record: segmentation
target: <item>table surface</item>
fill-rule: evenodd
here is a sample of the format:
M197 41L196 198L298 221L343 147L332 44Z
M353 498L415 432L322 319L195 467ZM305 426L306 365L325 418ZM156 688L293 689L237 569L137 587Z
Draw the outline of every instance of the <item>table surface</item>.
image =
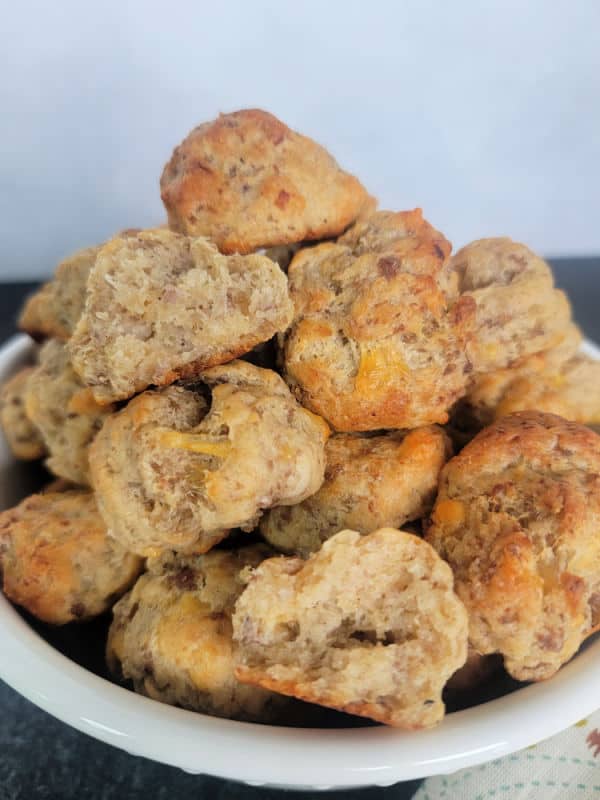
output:
M314 792L291 792L253 788L211 777L187 775L180 770L129 755L78 732L46 714L0 681L0 800L130 800L170 800L204 798L251 800L273 800L287 796L301 800L324 796ZM553 261L557 282L570 295L575 317L588 337L600 343L600 258L564 259ZM36 286L30 283L0 284L0 342L15 332L15 316L24 296ZM420 782L410 782L383 789L376 788L328 793L328 797L343 797L369 800L409 800ZM307 764L307 776L311 767Z

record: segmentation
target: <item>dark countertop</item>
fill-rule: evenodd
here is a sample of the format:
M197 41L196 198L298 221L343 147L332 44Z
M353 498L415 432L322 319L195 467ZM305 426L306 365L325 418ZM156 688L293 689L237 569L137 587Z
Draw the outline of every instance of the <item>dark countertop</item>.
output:
M219 800L273 800L287 796L301 800L325 796L315 792L289 792L249 787L215 778L189 775L177 769L132 756L80 733L46 714L0 681L0 800L118 800L166 800L215 798ZM563 259L553 261L558 284L567 291L573 304L575 317L588 337L600 343L600 258L588 259ZM16 331L14 324L16 312L25 294L36 286L31 283L0 284L0 342ZM365 800L409 800L420 782L411 782L384 789L377 788L328 793L327 797L341 797Z

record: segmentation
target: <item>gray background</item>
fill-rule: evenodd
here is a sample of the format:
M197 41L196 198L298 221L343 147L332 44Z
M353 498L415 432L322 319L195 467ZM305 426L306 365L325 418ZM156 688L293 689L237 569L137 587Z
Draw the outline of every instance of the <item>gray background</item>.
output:
M65 0L58 4L24 2L3 5L0 20L0 279L38 277L50 271L57 260L78 247L100 241L121 227L156 224L164 219L157 186L160 172L172 149L193 125L222 111L253 105L265 107L329 147L344 166L357 173L387 208L423 207L426 215L458 246L473 238L493 234L509 234L548 255L600 253L598 214L600 195L600 4L595 0L466 1L298 0L131 2L82 3Z

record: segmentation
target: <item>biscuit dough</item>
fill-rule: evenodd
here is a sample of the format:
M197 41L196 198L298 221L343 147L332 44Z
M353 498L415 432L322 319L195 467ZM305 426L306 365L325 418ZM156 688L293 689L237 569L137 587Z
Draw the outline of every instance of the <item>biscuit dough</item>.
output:
M506 238L489 238L475 241L458 251L452 258L451 262L459 277L459 287L463 297L473 298L476 308L476 334L469 342L469 356L476 374L507 368L523 357L552 348L571 322L571 306L564 292L555 288L552 271L548 264L525 246Z
M100 404L128 398L151 385L167 385L180 378L194 377L207 367L229 361L286 328L292 317L292 307L288 292L287 278L275 262L263 255L223 257L207 239L185 237L161 228L115 238L101 248L88 280L85 310L69 343L74 368Z
M57 492L52 491L30 496L15 507L0 513L0 564L5 594L14 602L24 607L32 614L45 622L60 625L76 620L85 620L103 613L130 587L141 570L142 561L109 536L97 508L93 494L88 490L75 489Z
M439 723L445 712L440 693L449 677L465 662L467 654L467 615L453 588L452 571L423 540L406 532L385 528L365 536L346 530L332 537L307 561L297 558L272 558L262 562L250 575L248 586L237 602L232 626L236 649L236 677L244 682L407 729L427 727Z
M523 412L503 418L481 432L442 469L439 491L426 538L453 569L457 593L469 612L470 644L480 654L502 653L507 671L518 680L541 680L550 677L573 656L590 630L598 624L597 613L600 581L600 437L591 430L550 414Z
M250 253L257 249L337 236L353 223L372 200L358 180L341 169L331 155L314 141L293 131L271 114L256 108L222 115L195 128L174 151L161 176L161 194L172 229L195 236L208 236L223 253Z
M474 320L475 302L470 296L459 299L457 277L449 265L450 243L424 219L419 209L408 212L379 212L360 221L337 241L298 251L289 268L290 289L296 312L293 324L283 343L283 358L287 380L302 404L324 417L335 430L345 432L408 428L447 421L449 408L466 392L471 368L466 352Z
M214 551L203 556L177 556L171 553L149 561L147 572L140 577L133 588L113 609L114 617L108 636L107 659L111 670L119 677L132 680L135 691L165 703L222 717L258 721L270 721L286 704L286 699L262 689L241 684L235 679L233 669L231 616L236 598L245 586L239 576L241 569L259 564L269 553L268 548L256 545L233 551Z
M143 393L107 421L90 450L91 480L98 497L99 506L113 535L130 549L146 556L166 547L181 551L206 552L237 526L251 531L265 508L298 503L319 489L324 476L327 426L320 418L299 406L278 374L238 361L205 371L201 377L212 389L210 412L202 395L180 385Z
M329 439L326 446L327 463L324 482L319 491L297 505L271 509L261 518L260 531L270 544L280 551L305 557L319 549L323 542L340 531L349 528L365 534L382 527L400 527L410 520L419 519L430 512L435 496L440 471L450 455L450 442L441 428L430 426L407 432L397 432L373 436L336 434Z
M107 418L115 408L111 405L101 406L95 401L89 388L84 386L72 366L66 346L58 340L50 339L40 349L38 366L34 368L28 379L25 391L25 407L27 415L40 432L49 453L45 464L52 473L76 484L89 485L90 479L88 456L89 446Z

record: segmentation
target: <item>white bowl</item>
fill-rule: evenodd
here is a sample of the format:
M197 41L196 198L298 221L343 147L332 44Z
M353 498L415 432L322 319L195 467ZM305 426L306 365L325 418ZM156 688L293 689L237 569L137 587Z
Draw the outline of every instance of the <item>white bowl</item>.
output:
M168 706L137 695L87 671L59 653L32 630L10 603L0 594L0 675L7 683L39 707L81 731L124 750L198 774L203 773L259 785L324 789L373 785L386 786L399 781L447 773L503 756L553 735L600 707L600 682L597 669L600 662L600 638L596 638L550 681L529 685L503 697L463 711L449 714L436 729L408 733L384 727L341 729L305 729L267 726L219 719ZM26 360L30 352L29 338L19 335L0 348L0 382ZM9 479L16 469L4 442L0 440L0 507L14 504L23 492ZM600 359L600 350L587 342L586 351Z

